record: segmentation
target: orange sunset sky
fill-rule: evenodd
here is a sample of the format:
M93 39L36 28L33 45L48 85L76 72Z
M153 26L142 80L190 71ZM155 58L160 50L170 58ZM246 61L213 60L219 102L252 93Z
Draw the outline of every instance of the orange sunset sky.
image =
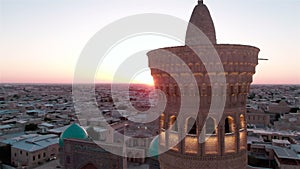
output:
M85 45L94 34L106 25L126 16L144 13L158 13L171 15L188 21L192 11L197 2L196 0L128 0L124 1L112 0L108 1L100 0L73 1L65 0L53 0L49 1L37 0L0 0L0 74L1 83L72 83L75 66L78 58ZM226 43L252 45L261 49L259 57L270 59L266 61L259 61L254 78L254 84L300 84L300 73L299 69L300 59L300 0L253 0L249 1L233 0L222 1L218 0L206 0L205 3L210 10L216 29L218 43ZM127 41L125 47L109 54L112 60L105 63L104 70L95 76L96 82L111 82L114 70L118 65L114 60L127 49L141 43L152 48L180 45L177 41L158 37L141 37ZM131 80L138 83L153 83L148 69L141 73ZM117 77L121 83L123 77ZM145 64L148 59L145 55Z

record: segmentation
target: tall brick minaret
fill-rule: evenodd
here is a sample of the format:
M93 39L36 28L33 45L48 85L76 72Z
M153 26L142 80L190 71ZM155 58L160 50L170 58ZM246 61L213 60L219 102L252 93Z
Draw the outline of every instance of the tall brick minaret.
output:
M190 22L202 31L207 37L217 52L223 65L224 70L221 74L226 76L226 83L210 83L209 77L220 76L220 72L212 72L208 73L205 66L216 64L203 62L196 55L187 45L183 46L163 48L163 50L171 52L184 61L186 65L190 68L192 75L196 80L197 86L191 87L188 81L177 84L173 77L178 77L184 79L188 72L183 72L180 64L173 63L172 59L166 64L158 59L162 57L161 48L148 52L149 63L149 67L167 66L172 67L169 73L155 68L151 68L151 73L155 82L155 88L164 91L167 98L167 102L166 109L160 117L160 130L159 145L160 149L170 149L159 156L160 168L166 169L247 169L246 136L245 108L246 100L258 60L259 49L253 46L224 44L217 44L214 25L208 9L202 1L199 1L192 14ZM187 97L192 100L193 98L200 97L198 114L196 120L188 116L184 117L183 123L177 123L177 119L182 97ZM226 101L222 117L218 120L213 117L207 117L211 103L211 97L226 97ZM186 35L186 44L193 45L197 48L205 51L206 42L198 41L197 33L195 34L189 24ZM212 96L212 90L219 87L226 87L226 94L217 96ZM179 141L181 134L187 132L183 140ZM199 90L199 94L194 94L195 87ZM202 142L200 139L204 137L206 141ZM208 131L205 133L200 135L201 131ZM180 142L173 146L174 142ZM206 53L208 58L210 53ZM191 127L191 131L186 129Z

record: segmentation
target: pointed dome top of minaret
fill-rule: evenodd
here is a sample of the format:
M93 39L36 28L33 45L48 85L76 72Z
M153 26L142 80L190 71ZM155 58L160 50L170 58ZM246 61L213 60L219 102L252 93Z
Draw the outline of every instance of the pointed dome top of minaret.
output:
M203 40L200 39L203 39L196 34L191 25L192 24L202 31L208 38L211 42L212 44L216 44L216 35L215 31L214 24L209 11L206 5L204 3L203 5L203 0L198 0L198 4L194 9L190 19L186 34L186 44L193 45L199 45L204 44Z

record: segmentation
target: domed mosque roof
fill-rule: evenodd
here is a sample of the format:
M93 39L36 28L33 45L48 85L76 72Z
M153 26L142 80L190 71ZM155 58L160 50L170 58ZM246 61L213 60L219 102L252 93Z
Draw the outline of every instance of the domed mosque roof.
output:
M159 156L159 150L158 152L159 146L159 136L156 136L151 142L149 147L148 156L152 157L157 158L158 154Z
M59 143L60 147L63 147L64 145L63 140L68 138L81 139L88 139L88 135L85 129L76 123L74 123L70 125L61 135L59 139Z
M187 30L186 35L186 44L193 45L203 45L203 41L199 40L200 37L200 39L202 38L197 35L197 31L194 30L191 24L192 24L202 31L208 38L211 42L212 44L216 44L216 36L214 24L209 11L206 5L204 3L203 5L203 0L198 0L198 4L194 9L191 16Z

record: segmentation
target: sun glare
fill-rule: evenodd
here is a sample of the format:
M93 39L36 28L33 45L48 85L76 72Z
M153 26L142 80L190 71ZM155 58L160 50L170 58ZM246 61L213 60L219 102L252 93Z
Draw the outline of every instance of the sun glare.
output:
M131 83L144 84L151 86L154 86L154 81L152 76L151 75L150 70L146 70L148 71L144 71L137 74L131 81Z

